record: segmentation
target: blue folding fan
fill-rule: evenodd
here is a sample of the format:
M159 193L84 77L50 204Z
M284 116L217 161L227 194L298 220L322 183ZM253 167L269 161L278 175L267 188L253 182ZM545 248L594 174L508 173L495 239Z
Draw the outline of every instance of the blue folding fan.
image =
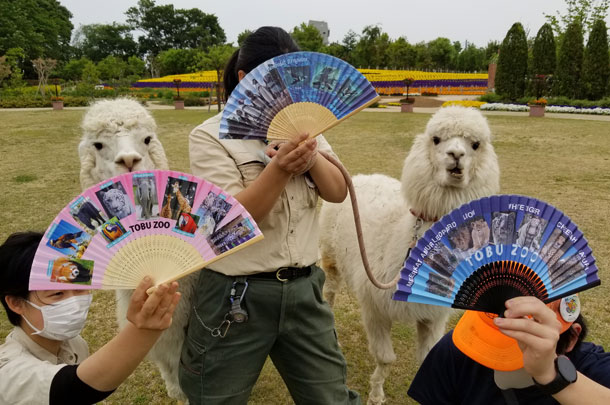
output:
M600 284L595 259L585 237L573 222L558 209L546 203L530 197L514 195L498 195L469 202L454 210L433 225L419 240L406 258L393 299L501 314L505 310L504 301L516 296L535 296L546 303Z
M231 94L225 107L220 126L220 139L289 139L307 133L312 137L316 136L376 101L380 98L371 84L357 69L340 59L324 54L312 52L295 52L281 55L264 62L245 76Z

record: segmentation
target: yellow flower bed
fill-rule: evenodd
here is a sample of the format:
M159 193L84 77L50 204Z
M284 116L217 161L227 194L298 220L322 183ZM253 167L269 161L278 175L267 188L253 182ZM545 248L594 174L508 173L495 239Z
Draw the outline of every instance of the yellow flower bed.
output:
M393 70L371 69L357 69L370 81L397 81L402 80L406 77L412 78L416 81L421 80L455 80L472 79L487 80L489 74L485 73L456 73L434 72L429 72L406 70Z
M469 100L455 100L451 101L447 101L442 104L442 107L454 106L454 105L466 107L480 108L483 104L486 104L486 102Z

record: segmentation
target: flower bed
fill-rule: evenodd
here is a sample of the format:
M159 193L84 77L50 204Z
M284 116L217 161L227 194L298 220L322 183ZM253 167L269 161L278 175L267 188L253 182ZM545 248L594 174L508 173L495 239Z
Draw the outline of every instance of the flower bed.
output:
M546 113L573 113L580 114L603 115L610 115L610 108L592 107L594 108L579 108L571 106L566 106L546 105ZM512 111L525 112L529 111L529 106L517 104L493 103L486 103L480 107L481 110L486 111Z
M455 105L459 106L477 108L477 109L481 107L483 105L488 103L483 101L463 100L450 100L452 101L447 101L443 103L441 107L446 107Z

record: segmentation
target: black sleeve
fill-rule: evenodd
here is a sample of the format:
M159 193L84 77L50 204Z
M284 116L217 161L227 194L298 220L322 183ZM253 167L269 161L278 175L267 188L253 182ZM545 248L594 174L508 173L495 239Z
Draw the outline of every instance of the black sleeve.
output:
M60 369L54 377L51 383L49 401L50 405L56 405L73 403L84 404L94 404L101 401L110 395L115 390L104 392L98 391L83 382L77 375L76 371L78 366L76 365L69 365Z
M453 404L457 402L456 390L455 390L458 373L454 355L451 333L448 333L431 349L418 371L408 390L408 394L420 404L427 405Z

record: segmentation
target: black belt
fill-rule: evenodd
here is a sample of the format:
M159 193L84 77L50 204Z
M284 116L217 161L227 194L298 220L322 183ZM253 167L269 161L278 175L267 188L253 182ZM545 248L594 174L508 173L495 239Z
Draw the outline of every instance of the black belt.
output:
M311 273L311 265L306 267L281 267L275 271L269 272L264 272L252 274L246 276L247 278L262 279L277 280L283 282L289 281L301 277L308 277Z

